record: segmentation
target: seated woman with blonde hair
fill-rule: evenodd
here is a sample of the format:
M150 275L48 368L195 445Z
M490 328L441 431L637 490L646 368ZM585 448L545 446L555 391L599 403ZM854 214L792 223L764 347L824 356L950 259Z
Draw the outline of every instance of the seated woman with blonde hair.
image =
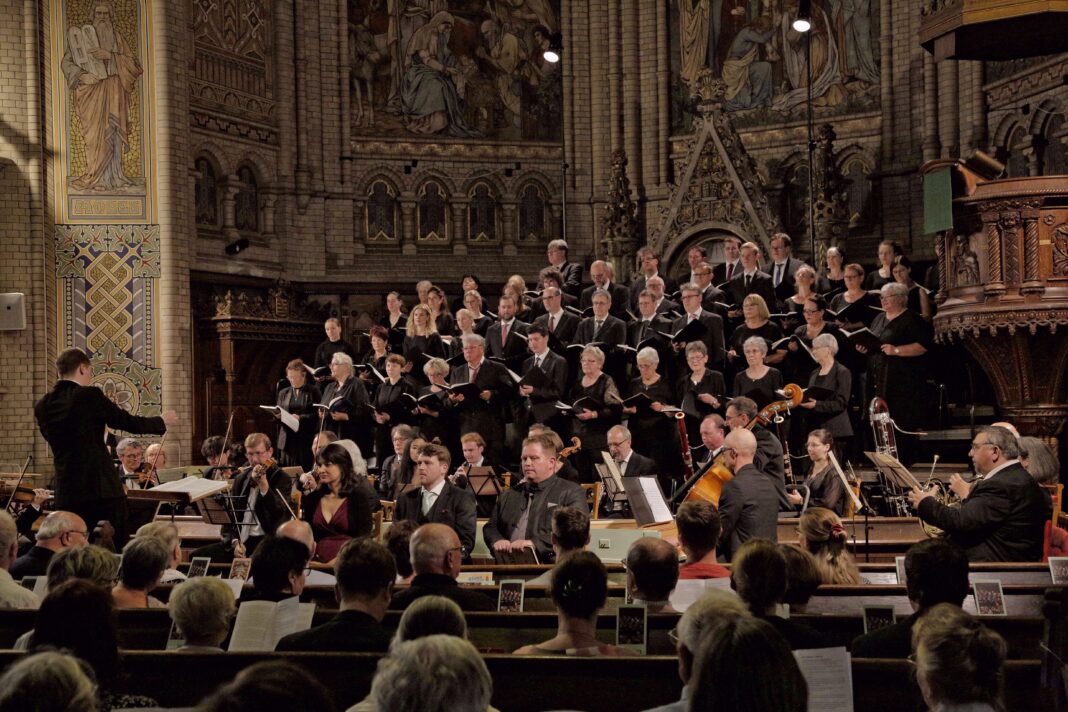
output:
M597 617L607 600L607 573L603 564L593 553L584 551L572 554L553 568L551 594L558 616L558 634L553 638L540 644L524 646L513 652L517 655L534 655L539 654L576 656L580 657L633 655L633 651L613 645L603 644L596 638Z
M837 514L830 510L820 507L806 509L799 519L799 546L812 553L824 584L850 584L854 585L862 583L858 569L852 555L846 550L848 536Z

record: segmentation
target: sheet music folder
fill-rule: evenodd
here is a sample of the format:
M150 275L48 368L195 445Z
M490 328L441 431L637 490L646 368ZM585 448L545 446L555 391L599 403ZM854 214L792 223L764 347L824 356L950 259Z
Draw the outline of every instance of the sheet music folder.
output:
M639 526L645 526L675 521L659 485L656 477L623 477L622 482L635 519Z

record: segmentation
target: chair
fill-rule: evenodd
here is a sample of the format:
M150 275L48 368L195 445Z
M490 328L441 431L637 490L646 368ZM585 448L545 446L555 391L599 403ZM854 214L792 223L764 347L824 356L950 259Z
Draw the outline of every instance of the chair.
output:
M284 473L292 478L299 477L304 471L302 467L298 466L291 466L287 467L280 468Z
M591 519L600 519L599 510L603 486L601 482L589 484L581 484L586 496L586 500L591 512Z
M381 539L383 521L384 519L384 507L374 512L372 516L373 524L373 538L377 540Z
M381 512L383 521L393 521L393 517L396 505L396 501L382 500L382 505Z
M504 483L502 488L502 492L506 490L510 489L512 477L512 473L507 471L501 474Z

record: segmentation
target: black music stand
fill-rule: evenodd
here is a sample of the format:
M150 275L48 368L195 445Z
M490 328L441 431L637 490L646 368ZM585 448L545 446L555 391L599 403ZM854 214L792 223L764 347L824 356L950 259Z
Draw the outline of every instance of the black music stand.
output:
M471 467L466 474L470 488L476 497L484 496L488 497L501 495L501 488L496 476L492 468L487 466L482 467Z

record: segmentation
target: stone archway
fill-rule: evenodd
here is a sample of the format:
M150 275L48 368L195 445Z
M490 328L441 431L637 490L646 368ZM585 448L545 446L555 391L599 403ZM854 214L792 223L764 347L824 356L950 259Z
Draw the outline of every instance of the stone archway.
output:
M686 278L689 274L688 251L695 246L705 246L708 251L708 262L713 265L724 261L723 256L723 241L730 236L745 241L749 239L745 232L736 226L727 223L705 222L691 227L678 235L665 249L663 262L667 268L666 273L676 278Z

